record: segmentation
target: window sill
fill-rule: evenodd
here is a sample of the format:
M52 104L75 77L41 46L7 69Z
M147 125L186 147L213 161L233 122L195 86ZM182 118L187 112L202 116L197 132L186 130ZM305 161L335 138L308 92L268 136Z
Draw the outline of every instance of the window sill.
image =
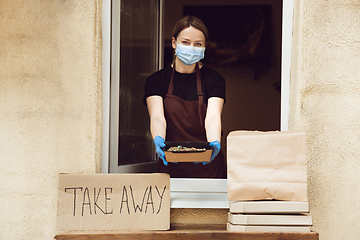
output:
M319 234L315 232L305 233L253 233L255 232L242 233L226 232L226 225L171 225L171 230L167 231L152 231L130 232L111 232L107 231L101 232L72 232L64 234L60 234L55 237L56 240L84 240L88 239L107 240L139 240L156 239L160 240L177 239L202 240L200 239L227 240L233 240L237 239L242 240L264 240L262 239L273 240L283 239L292 240L319 240Z

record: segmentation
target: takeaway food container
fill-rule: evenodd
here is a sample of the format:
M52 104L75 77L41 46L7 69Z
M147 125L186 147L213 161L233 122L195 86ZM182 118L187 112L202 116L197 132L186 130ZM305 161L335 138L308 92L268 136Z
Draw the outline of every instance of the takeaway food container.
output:
M166 141L165 143L166 145L164 149L165 156L167 161L170 162L209 162L211 157L212 152L212 148L209 146L209 142L194 142L174 141ZM170 147L175 147L179 149L182 148L187 148L187 150L185 151L169 151ZM188 150L192 148L198 149L195 151L190 151Z

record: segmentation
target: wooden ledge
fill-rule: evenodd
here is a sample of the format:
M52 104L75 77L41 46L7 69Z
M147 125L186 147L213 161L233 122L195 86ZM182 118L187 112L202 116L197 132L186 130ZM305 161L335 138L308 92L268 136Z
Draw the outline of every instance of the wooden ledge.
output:
M319 240L319 234L315 232L305 233L255 233L251 232L243 233L226 232L226 225L171 225L171 229L168 231L152 231L130 232L114 232L110 231L84 232L73 232L60 234L55 237L56 240L111 240L145 240L149 239L166 240L178 240L182 239L193 240L209 239L214 240Z

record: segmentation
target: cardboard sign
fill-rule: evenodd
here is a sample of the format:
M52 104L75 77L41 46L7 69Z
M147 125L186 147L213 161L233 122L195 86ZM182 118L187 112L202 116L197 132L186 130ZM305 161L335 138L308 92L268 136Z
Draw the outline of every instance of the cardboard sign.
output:
M58 231L83 230L128 230L132 231L143 230L168 230L170 227L170 175L161 173L153 174L60 174L59 178L58 219Z

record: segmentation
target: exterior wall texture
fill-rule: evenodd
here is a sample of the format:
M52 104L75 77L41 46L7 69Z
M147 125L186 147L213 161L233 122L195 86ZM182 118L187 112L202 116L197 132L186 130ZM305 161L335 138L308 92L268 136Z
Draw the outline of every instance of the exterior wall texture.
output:
M101 142L101 45L100 24L101 0L81 0L73 1L51 0L0 0L0 164L0 239L52 239L56 234L57 186L59 173L93 173L100 172ZM360 2L347 0L295 0L290 99L290 129L305 129L307 136L308 173L310 205L314 225L313 230L319 232L321 240L357 239L360 234L358 219L360 215L360 202L357 198L360 194L360 24ZM189 209L180 211L172 211L172 222L183 223L216 223L226 221L226 212L213 210L199 220ZM197 209L195 215L201 215L202 211Z
M101 42L99 13L101 13L101 0L87 0L65 1L59 0L0 0L0 7L0 164L0 239L52 239L56 234L57 197L58 173L94 173L100 171L102 118L101 111Z
M302 129L306 131L307 141L308 171L309 194L311 213L314 225L313 230L319 232L321 240L336 240L341 239L354 240L359 238L360 232L359 222L360 210L360 202L358 198L360 194L360 70L360 2L347 0L295 0L294 29L292 56L290 104L291 109L290 118L290 129Z

